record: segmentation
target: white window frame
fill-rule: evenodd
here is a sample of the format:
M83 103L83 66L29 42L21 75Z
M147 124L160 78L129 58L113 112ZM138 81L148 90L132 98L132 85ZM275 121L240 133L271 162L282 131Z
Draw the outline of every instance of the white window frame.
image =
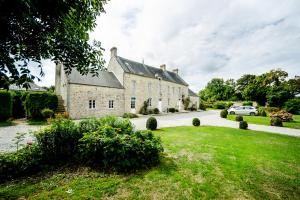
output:
M114 100L109 100L109 109L113 109L114 107Z
M89 109L95 109L95 100L89 100L89 105L88 103Z
M131 97L130 106L131 109L136 109L136 97Z

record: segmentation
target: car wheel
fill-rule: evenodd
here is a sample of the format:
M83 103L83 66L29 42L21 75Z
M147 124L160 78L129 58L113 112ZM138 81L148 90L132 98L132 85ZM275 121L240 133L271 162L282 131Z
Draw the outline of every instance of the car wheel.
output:
M233 115L236 113L233 111L232 111L228 114Z
M255 113L251 112L250 114L251 116L255 116Z

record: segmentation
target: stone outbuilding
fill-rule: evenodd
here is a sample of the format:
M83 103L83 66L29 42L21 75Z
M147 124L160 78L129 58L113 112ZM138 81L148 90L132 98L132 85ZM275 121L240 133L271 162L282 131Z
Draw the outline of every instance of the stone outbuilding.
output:
M115 115L120 116L126 113L138 113L145 101L150 109L157 108L162 112L166 112L168 108L175 108L180 111L183 110L182 100L186 97L190 97L191 102L198 108L199 104L199 97L188 88L188 84L179 76L177 68L172 71L166 70L166 65L162 65L158 68L124 58L117 55L117 47L111 48L111 57L106 71L100 71L98 77L90 74L82 75L74 69L69 76L65 74L62 64L58 63L56 66L55 91L63 103L66 111L69 112L71 118L77 119L94 116Z

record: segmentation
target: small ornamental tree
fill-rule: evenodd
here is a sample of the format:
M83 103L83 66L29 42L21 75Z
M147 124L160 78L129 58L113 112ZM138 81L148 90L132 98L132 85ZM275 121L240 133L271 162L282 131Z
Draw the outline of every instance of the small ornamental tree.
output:
M149 130L156 130L157 128L157 122L156 118L152 117L148 118L148 119L146 123L146 128Z
M227 110L222 110L220 113L221 118L227 118L228 112Z
M248 123L245 121L240 121L239 124L239 128L242 129L248 129Z
M240 121L238 122L243 121L243 116L239 115L237 115L235 119L235 121Z
M193 118L193 121L192 122L193 126L200 126L200 122L199 118Z

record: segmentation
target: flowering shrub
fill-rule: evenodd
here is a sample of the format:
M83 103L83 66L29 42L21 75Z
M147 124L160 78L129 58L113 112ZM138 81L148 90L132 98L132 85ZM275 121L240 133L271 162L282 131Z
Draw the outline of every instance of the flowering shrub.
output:
M270 113L269 116L272 118L277 118L281 119L281 121L285 122L292 121L293 119L293 115L290 113L286 111L282 110L281 111L275 112Z

